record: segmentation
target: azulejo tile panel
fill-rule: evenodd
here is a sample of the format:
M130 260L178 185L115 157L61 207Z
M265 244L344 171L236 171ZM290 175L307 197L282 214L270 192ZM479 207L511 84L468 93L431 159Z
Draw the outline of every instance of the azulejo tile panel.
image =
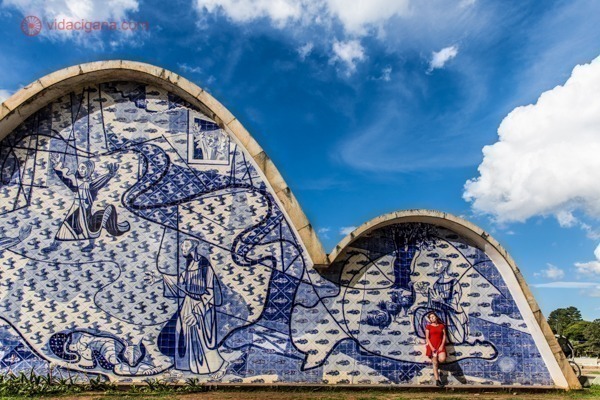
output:
M116 382L135 382L151 377L177 382L193 376L205 381L252 383L406 384L431 382L431 367L425 355L423 317L434 310L447 325L449 362L442 369L451 384L496 384L553 385L550 374L510 292L493 262L481 249L448 229L419 223L393 224L363 235L342 252L326 272L318 274L270 188L244 149L212 120L197 109L164 89L134 82L110 82L80 88L37 111L0 143L0 373L34 370L38 373L101 374Z

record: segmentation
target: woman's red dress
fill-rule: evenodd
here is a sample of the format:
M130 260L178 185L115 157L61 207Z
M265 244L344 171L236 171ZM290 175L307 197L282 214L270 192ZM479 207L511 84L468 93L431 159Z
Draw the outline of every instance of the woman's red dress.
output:
M438 323L437 326L430 324L426 325L426 329L429 333L429 340L431 344L436 350L442 347L442 350L437 353L446 353L445 344L446 343L442 343L444 335L445 324ZM426 357L432 358L433 353L429 345L426 345Z

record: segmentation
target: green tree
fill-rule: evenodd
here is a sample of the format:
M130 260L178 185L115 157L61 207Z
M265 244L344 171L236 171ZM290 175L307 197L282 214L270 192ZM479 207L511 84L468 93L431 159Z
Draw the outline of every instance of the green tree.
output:
M587 344L585 336L585 329L593 322L585 321L577 321L568 326L564 331L564 335L569 339L573 346L576 354L579 355L585 353L587 350Z
M581 313L576 307L570 306L571 307L557 309L551 312L548 318L548 322L553 332L560 335L564 335L564 331L572 324L579 321L582 321Z
M583 333L585 339L586 349L585 351L589 356L598 357L600 356L600 319L596 319L588 325L585 329Z

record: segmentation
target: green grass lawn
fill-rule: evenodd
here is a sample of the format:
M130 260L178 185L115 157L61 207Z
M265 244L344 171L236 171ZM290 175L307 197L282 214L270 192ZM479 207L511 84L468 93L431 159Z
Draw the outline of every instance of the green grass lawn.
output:
M34 398L69 400L100 400L133 399L137 400L150 399L191 400L197 399L208 400L342 400L415 400L438 399L452 400L473 399L481 400L496 399L515 399L541 400L564 399L600 399L600 386L596 386L589 389L568 392L556 391L544 392L511 390L477 391L463 391L448 389L419 391L414 389L370 390L344 390L325 388L317 390L308 390L300 388L288 389L276 389L248 388L247 390L222 388L215 390L199 393L185 393L181 391L186 388L157 389L153 391L147 387L135 387L127 391L111 389L103 392L66 393L62 395L46 395L39 393L17 396L0 396L1 399L11 399L18 400Z

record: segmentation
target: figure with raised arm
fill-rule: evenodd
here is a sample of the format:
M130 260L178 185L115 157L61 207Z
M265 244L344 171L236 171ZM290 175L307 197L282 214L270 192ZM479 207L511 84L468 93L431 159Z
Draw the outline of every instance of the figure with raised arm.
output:
M99 190L106 186L111 179L115 176L119 167L117 163L110 163L105 166L108 172L93 179L95 163L89 160L81 161L74 175L60 161L60 155L55 153L50 156L54 172L64 185L75 194L75 199L67 215L55 236L53 243L41 251L45 253L49 253L57 249L62 241L75 241L86 240L90 242L80 250L87 252L93 250L95 238L99 237L103 228L112 236L119 236L130 230L129 222L118 222L117 209L111 204L100 210L94 211L93 204L97 197Z

